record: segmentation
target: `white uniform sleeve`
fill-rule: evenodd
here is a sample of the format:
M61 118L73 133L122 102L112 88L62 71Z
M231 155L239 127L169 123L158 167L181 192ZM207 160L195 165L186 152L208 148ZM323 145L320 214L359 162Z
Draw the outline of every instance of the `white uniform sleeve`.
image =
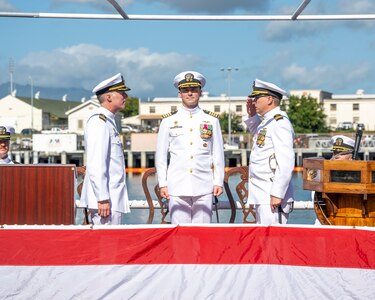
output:
M289 120L284 117L283 119L278 121L274 120L273 122L276 122L272 136L272 141L274 148L274 152L276 157L277 165L278 165L276 169L271 190L271 195L279 198L284 199L285 195L290 183L295 163L295 156L293 148L294 132L291 124Z
M109 153L110 149L110 137L106 122L102 120L97 116L93 116L87 123L86 134L87 169L86 174L93 189L97 201L106 200L110 198L109 189L109 165L110 157Z
M258 114L253 115L255 116L250 117L250 116L244 121L247 126L248 129L251 133L256 134L257 132L257 128L260 123L261 123L260 116L259 118Z
M166 187L167 185L167 164L169 144L169 134L168 130L167 121L163 119L160 125L157 140L156 159L155 166L156 164L157 175L159 187Z
M224 171L225 163L224 152L223 141L220 124L219 120L215 118L216 119L216 123L214 127L213 144L213 153L214 175L214 185L220 186L223 187L224 176L225 170Z

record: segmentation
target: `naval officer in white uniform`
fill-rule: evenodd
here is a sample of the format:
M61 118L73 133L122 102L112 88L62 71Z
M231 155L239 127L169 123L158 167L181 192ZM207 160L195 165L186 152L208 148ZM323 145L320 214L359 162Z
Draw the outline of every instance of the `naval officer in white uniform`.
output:
M80 206L84 207L88 207L93 224L121 224L121 214L130 212L126 182L125 181L125 163L122 143L120 139L120 135L115 122L115 114L125 107L125 103L128 96L126 92L130 90L125 84L124 79L120 73L100 83L92 91L96 94L101 106L89 117L85 129L85 146L87 162L86 171L80 202Z
M10 140L11 134L14 134L15 132L14 128L10 126L0 126L0 165L3 164L14 164L9 154Z
M253 92L248 96L247 103L248 118L245 122L248 128L254 135L253 146L251 152L249 170L248 202L255 205L256 213L256 223L266 225L280 223L285 224L292 209L293 205L293 187L291 181L293 171L295 163L295 156L293 148L294 132L292 125L286 113L280 109L280 103L283 96L287 96L286 92L274 84L256 79L253 86Z
M219 120L217 114L201 109L198 104L202 89L206 81L202 74L192 71L186 71L177 75L174 80L174 85L179 91L178 96L182 99L182 104L178 110L164 115L159 130L157 143L156 162L157 176L160 189L160 195L164 198L169 199L169 207L172 224L191 223L210 223L212 218L212 209L213 195L218 196L223 193L224 161L223 142ZM170 162L168 166L168 152L170 156Z

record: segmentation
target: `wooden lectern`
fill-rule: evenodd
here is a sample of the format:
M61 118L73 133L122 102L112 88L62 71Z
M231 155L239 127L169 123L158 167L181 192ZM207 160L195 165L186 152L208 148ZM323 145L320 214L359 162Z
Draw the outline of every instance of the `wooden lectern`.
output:
M16 224L21 225L25 224L30 225L50 225L54 224L58 225L62 224L67 225L74 224L75 218L74 202L75 182L75 165L64 165L41 164L37 165L0 165L0 224L6 224L11 225Z
M303 189L315 191L314 200L314 206L317 217L322 224L327 225L371 226L375 226L375 161L341 160L326 160L322 158L307 158L303 160Z

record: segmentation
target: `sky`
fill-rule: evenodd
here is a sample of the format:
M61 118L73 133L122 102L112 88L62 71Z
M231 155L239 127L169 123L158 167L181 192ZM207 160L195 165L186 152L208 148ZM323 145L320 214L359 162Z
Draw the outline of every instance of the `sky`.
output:
M23 85L30 84L32 79L34 86L66 88L83 88L89 91L99 82L119 72L123 74L127 85L132 89L128 95L144 99L176 96L177 92L173 85L174 76L185 70L199 71L207 78L205 89L211 95L218 95L229 92L231 96L246 96L250 91L255 78L274 83L287 91L294 90L323 90L337 94L354 94L360 88L367 94L375 94L375 20L365 21L179 21L121 20L85 20L0 17L0 84L10 81L9 69L13 70L13 83ZM188 1L170 0L117 0L127 15L292 15L303 0L192 0ZM52 0L48 1L0 0L0 12L69 13L118 14L106 0ZM367 0L312 0L302 14L375 14L375 1Z

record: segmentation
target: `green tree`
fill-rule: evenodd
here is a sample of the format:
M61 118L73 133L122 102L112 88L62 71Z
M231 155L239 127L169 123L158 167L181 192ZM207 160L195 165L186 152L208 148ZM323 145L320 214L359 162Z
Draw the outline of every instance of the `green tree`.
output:
M124 114L124 118L134 116L139 114L139 100L138 98L130 97L126 99L126 104L124 109L120 111Z
M326 117L322 103L318 103L317 99L313 98L310 96L306 97L306 96L299 97L295 96L290 96L287 106L285 102L282 103L281 108L286 111L288 115L296 133L318 133L329 132L325 122Z
M231 132L234 133L239 132L243 132L242 120L241 116L240 116L233 113L231 115ZM221 130L226 133L228 133L228 114L229 113L225 112L220 115L220 122Z

